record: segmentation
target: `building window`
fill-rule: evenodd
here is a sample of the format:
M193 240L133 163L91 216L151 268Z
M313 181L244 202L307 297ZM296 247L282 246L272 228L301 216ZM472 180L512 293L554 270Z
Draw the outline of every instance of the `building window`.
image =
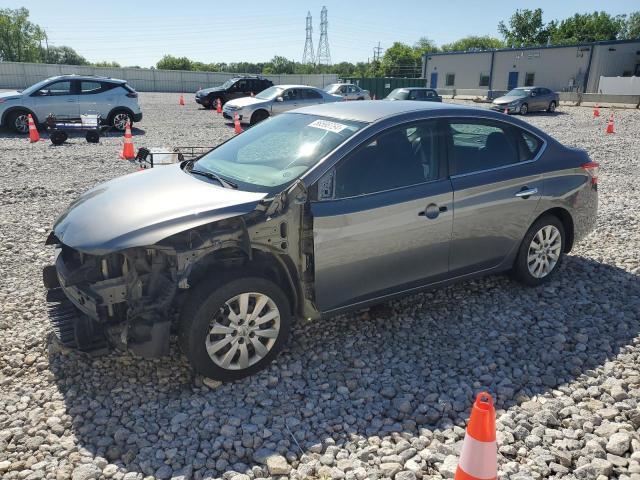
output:
M533 86L534 84L535 74L533 73L526 73L525 77L525 81L524 86Z
M445 82L445 86L449 87L454 86L455 82L455 74L451 73L447 73L446 76Z
M488 87L489 85L489 83L490 77L488 73L482 73L480 74L479 85L481 87Z

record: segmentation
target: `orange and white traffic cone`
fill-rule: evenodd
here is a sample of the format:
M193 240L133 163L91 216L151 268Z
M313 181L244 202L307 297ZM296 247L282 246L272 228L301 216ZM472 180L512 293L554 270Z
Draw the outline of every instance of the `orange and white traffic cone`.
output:
M600 116L600 111L599 106L600 105L596 104L594 109L593 112L593 117L595 118Z
M472 409L463 444L458 465L455 476L455 480L495 480L497 476L497 450L495 421L496 415L492 397L486 392L481 392L477 396Z
M124 139L123 149L120 155L121 159L131 160L135 158L134 146L133 143L131 129L130 124L128 121L126 124Z
M216 111L218 114L222 113L221 101L220 98L217 98L216 103Z
M31 114L28 114L28 121L29 139L30 143L34 143L39 141L40 139L38 131L35 125L35 123Z
M234 112L234 130L235 134L239 134L239 133L243 132L243 130L240 123L237 112Z
M180 106L184 106L185 104L184 97L181 93L179 100L179 104Z
M614 134L614 117L613 113L611 113L607 125L606 130L606 134Z

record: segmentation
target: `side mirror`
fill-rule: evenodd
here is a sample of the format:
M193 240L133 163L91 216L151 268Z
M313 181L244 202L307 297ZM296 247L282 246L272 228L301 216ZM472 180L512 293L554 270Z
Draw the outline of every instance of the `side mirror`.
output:
M533 97L537 95L535 92L532 92L531 95Z
M282 102L284 101L283 97L280 96L276 98L277 103L278 102Z

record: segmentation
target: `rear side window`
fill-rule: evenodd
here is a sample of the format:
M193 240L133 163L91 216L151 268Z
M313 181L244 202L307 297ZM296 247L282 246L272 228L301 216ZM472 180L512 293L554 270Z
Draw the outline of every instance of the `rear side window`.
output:
M539 151L542 145L542 140L536 136L526 131L522 130L518 130L519 135L521 135L524 148L521 149L521 159L524 161L533 159Z
M510 126L499 122L479 120L450 121L450 126L452 157L452 174L457 175L492 169L518 163L520 159L518 144Z
M306 99L321 99L322 95L318 92L314 90L308 89L304 89L306 90L301 90L301 91Z

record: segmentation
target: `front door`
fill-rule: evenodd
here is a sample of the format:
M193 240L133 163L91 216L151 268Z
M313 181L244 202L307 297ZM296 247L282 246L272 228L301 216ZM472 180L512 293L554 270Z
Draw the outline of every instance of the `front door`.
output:
M76 93L76 81L65 80L50 83L32 94L29 98L29 105L36 115L39 122L45 122L48 115L52 114L56 116L79 118L79 111L78 96Z
M302 96L297 88L292 88L285 90L281 96L282 101L277 100L273 102L272 111L274 113L281 113L302 106Z
M517 87L518 85L518 78L519 72L515 71L511 71L513 72L509 72L508 77L507 90L511 90Z
M454 215L450 262L451 276L480 271L497 266L517 247L533 219L533 214L542 193L543 176L529 160L535 158L543 142L532 134L512 125L497 121L465 118L450 121L452 174L451 178L454 192Z
M436 88L437 88L438 73L436 72L432 72L430 78L430 87L435 89Z
M417 287L447 277L452 223L452 185L446 174L444 147L444 128L436 121L424 121L390 129L370 139L346 157L320 181L323 185L332 184L330 197L312 203L311 209L314 220L314 255L316 300L321 311L326 312Z

